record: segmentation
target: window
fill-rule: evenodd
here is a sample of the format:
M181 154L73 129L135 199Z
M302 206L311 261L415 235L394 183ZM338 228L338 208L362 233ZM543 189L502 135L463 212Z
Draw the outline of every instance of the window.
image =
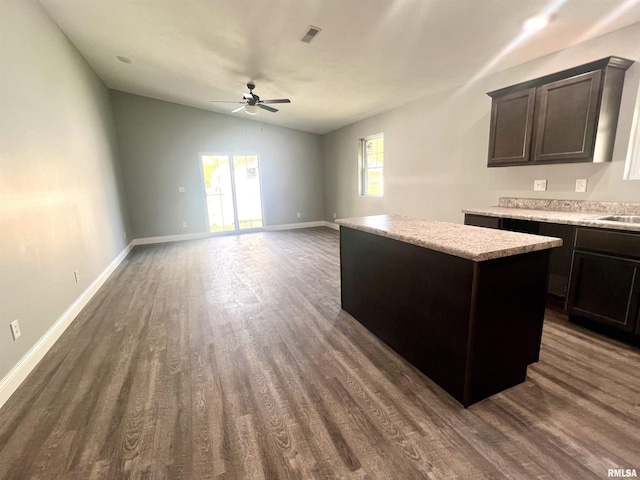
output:
M630 139L624 174L624 179L633 180L640 180L640 89L637 96L632 128L631 137Z
M360 139L360 195L365 196L383 196L384 190L384 179L383 175L384 159L384 140L383 133Z

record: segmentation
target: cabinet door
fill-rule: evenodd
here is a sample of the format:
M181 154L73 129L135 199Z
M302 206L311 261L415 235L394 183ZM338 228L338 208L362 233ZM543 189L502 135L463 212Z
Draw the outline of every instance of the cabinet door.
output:
M576 251L574 255L571 279L571 287L568 302L569 314L585 317L630 332L634 330L638 314L638 305L640 274L640 262L599 254Z
M541 222L538 232L541 235L561 238L563 241L563 246L551 249L549 263L549 269L548 292L560 298L565 299L567 294L573 252L575 240L576 227L571 225L557 224Z
M536 92L536 106L534 130L533 162L542 163L591 161L593 156L602 71L598 70L540 86Z
M532 131L535 94L535 88L493 98L492 103L489 146L488 159L488 166L500 166L510 164L519 164L530 161L530 148Z

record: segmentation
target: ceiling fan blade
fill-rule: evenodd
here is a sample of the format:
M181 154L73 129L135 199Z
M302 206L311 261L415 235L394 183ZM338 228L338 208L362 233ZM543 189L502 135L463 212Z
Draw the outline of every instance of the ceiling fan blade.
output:
M240 111L244 109L246 105L243 105L231 111L231 113L235 113Z
M258 103L257 106L265 110L272 112L278 112L278 110L272 107L267 106L261 103Z
M290 99L270 99L268 100L261 100L260 103L268 104L287 103L291 103Z
M221 101L211 100L210 103L236 103L240 104L240 103L244 104L246 102L242 101Z
M254 95L250 93L243 93L243 97L245 100L249 100L254 98Z

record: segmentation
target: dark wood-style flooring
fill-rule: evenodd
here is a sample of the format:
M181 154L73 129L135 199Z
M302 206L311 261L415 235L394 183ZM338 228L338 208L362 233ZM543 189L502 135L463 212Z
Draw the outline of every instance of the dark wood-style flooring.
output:
M0 412L0 479L224 478L229 479L343 478L348 479L500 479L604 479L609 468L640 468L640 351L571 325L562 316L547 312L540 362L530 367L527 382L465 409L340 309L338 233L328 228L229 236L196 241L136 247Z

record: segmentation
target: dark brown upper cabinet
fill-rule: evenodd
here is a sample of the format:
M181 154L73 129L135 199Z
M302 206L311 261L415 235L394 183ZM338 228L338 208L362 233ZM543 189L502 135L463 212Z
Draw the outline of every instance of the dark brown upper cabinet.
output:
M604 162L611 161L625 72L634 61L616 57L608 57L603 59L488 93L492 100L488 161L488 167L581 162Z
M578 161L592 161L595 138L595 132L597 121L598 104L602 75L602 71L598 70L544 85L536 89L536 97L537 113L535 117L534 129L533 162L539 163L546 162L555 162L560 163Z
M491 120L491 133L489 143L489 163L497 165L501 164L512 165L529 161L535 96L535 89L532 88L494 98L492 103Z

